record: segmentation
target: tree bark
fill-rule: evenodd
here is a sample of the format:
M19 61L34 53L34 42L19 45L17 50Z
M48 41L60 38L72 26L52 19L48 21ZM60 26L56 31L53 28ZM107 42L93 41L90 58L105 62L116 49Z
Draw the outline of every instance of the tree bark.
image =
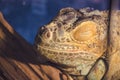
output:
M106 75L106 79L104 80L108 79L106 80L120 80L120 21L119 23L120 17L120 10L113 10L111 14L110 28L109 39L108 54L108 62L109 66L108 71Z
M62 72L56 68L53 67L49 65L40 64L38 60L37 61L37 56L36 52L33 48L32 45L31 45L16 32L7 22L3 17L1 12L0 14L0 80L51 80L49 79L55 80L59 80L60 76L60 73L62 76Z

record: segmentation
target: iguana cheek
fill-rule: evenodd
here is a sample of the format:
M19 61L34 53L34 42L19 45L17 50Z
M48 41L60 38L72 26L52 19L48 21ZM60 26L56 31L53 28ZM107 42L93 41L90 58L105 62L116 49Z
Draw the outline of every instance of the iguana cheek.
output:
M76 27L72 33L72 38L75 40L80 42L89 40L94 36L95 36L97 32L96 28L97 24L95 22L91 21L86 21L88 22L84 22L80 24L77 26Z

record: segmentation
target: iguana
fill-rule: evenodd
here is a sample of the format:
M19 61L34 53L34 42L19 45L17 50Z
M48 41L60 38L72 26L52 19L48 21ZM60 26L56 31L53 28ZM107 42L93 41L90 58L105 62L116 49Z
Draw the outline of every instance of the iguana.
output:
M71 79L79 80L86 80L84 79L93 80L101 80L103 77L107 69L107 64L106 64L104 59L106 54L107 44L107 37L108 17L108 11L104 11L94 10L89 8L85 8L78 10L68 7L69 8L65 8L61 9L59 13L51 22L44 26L40 27L40 28L35 39L35 41L34 45L39 54L44 57L44 60L40 60L43 61L49 61L53 63L63 71L73 78L70 79L73 80Z

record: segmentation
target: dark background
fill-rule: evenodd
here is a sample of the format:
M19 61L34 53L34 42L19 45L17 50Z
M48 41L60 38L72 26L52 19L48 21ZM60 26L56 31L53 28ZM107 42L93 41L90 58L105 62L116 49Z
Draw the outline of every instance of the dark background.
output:
M68 7L72 7L76 9L84 8L85 7L89 7L100 10L108 10L109 8L109 0L0 0L0 10L4 15L5 19L8 21L11 26L13 26L16 31L23 36L26 40L32 44L34 43L34 39L39 28L39 27L44 25L51 21L54 16L56 16L58 12L61 8Z

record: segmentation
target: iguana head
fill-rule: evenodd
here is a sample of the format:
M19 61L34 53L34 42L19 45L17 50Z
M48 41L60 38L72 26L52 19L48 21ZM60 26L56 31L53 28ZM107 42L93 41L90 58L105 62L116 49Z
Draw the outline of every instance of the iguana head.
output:
M56 17L48 24L40 28L35 40L35 45L36 49L40 52L40 54L44 56L49 60L55 63L59 64L63 64L63 65L75 67L75 66L87 64L88 62L91 63L95 62L105 51L106 49L106 41L107 31L107 14L103 14L106 12L102 11L97 11L99 10L91 11L90 9L86 9L76 10L72 8L65 8L61 10L60 11L57 17Z

